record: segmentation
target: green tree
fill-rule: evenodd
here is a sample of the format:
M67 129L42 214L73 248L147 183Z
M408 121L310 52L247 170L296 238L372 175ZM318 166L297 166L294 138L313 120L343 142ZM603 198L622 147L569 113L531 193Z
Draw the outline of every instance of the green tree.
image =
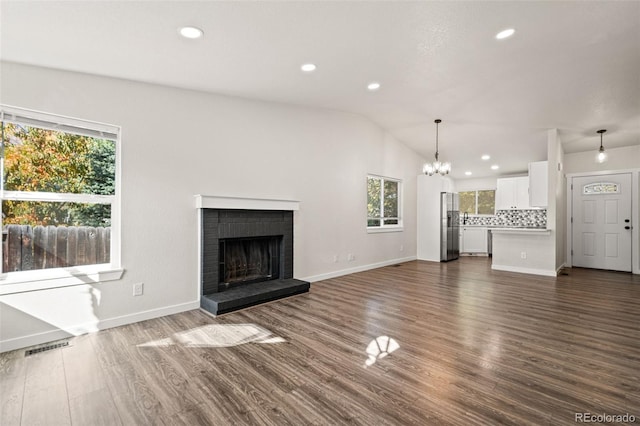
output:
M459 193L459 209L460 213L476 214L476 191L463 191Z
M86 192L99 195L115 195L115 145L112 141L101 139L92 139L89 143L87 157L89 169L85 179L85 186ZM102 204L93 204L91 205L83 205L75 207L73 211L73 215L76 222L91 226L110 226L111 222L111 206Z
M386 180L384 182L384 218L398 218L398 182L394 181ZM385 225L394 224L398 224L398 219L385 219L384 222Z
M369 177L367 181L367 186L368 202L367 206L368 220L368 226L380 226L380 221L381 213L380 208L381 186L381 179Z
M493 215L495 214L495 190L478 190L478 214Z
M109 194L114 194L115 158L115 146L113 142L64 132L8 123L3 123L2 132L4 163L4 189L8 191ZM18 201L7 200L2 202L3 224L78 225L109 226L110 205L83 205L74 203Z

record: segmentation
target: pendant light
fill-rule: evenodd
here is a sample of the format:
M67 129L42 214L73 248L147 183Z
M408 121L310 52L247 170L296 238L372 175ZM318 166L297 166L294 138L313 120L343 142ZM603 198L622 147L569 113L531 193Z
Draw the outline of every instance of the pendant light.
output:
M423 167L423 173L427 175L431 176L435 174L439 174L443 176L450 173L451 168L451 164L448 162L442 162L439 160L438 143L438 127L442 120L440 119L435 119L436 129L436 142L435 161L431 163L426 163Z
M607 155L604 149L603 144L603 135L606 131L606 129L602 129L597 131L600 135L600 146L596 159L598 163L604 163L607 159Z

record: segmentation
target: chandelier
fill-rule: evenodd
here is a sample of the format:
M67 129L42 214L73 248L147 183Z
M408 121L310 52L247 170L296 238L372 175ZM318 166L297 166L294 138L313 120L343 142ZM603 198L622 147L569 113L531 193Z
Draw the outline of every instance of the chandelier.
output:
M436 127L436 142L435 161L431 163L426 163L423 167L423 173L427 175L431 176L435 174L445 175L449 174L452 165L448 162L442 162L439 160L438 145L438 126L440 122L441 124L441 119L435 119Z

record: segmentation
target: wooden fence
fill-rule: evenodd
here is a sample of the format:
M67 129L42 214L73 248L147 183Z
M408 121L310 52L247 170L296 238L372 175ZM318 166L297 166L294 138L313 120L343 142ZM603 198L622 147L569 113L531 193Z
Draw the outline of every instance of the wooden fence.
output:
M3 272L21 271L82 265L106 263L110 262L110 228L94 227L37 226L33 227L28 225L7 225L3 231Z

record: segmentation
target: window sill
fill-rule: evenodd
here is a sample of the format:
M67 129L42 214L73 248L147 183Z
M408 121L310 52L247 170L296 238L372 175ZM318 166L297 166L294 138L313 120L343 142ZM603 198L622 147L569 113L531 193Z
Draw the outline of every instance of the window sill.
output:
M0 295L4 295L78 285L87 284L95 284L106 281L119 280L122 276L125 270L106 264L104 265L95 265L83 267L51 269L34 271L7 273L0 275Z
M401 226L396 227L392 227L386 226L388 227L367 227L367 233L380 233L399 232L403 232L404 228Z

